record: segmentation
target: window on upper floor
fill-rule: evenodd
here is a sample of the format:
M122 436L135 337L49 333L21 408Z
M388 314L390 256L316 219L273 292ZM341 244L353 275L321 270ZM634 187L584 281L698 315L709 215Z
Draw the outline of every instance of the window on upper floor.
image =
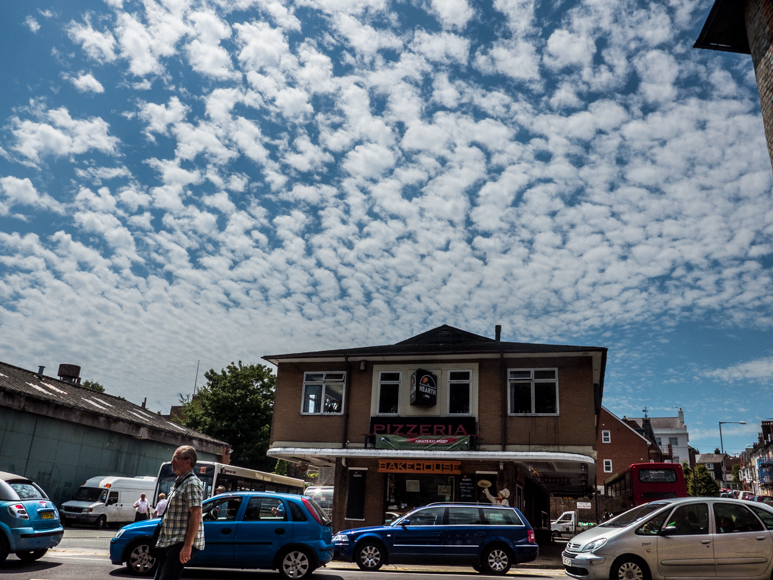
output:
M612 473L612 460L610 459L605 459L603 462L603 468L605 473Z
M656 437L656 442L658 446L661 446L662 444L661 439L660 437Z
M508 377L509 415L559 415L559 410L557 369L508 369Z
M345 379L345 372L306 372L304 376L302 414L343 414L343 403Z
M669 437L669 444L672 446L677 446L678 444L678 437Z
M399 399L401 380L401 372L388 372L380 371L379 377L378 413L381 415L397 415L399 412Z
M611 432L608 430L602 430L602 443L611 443Z
M463 371L457 371L451 370L449 374L448 386L449 390L449 415L469 415L471 412L471 389L472 391L471 371L467 370Z

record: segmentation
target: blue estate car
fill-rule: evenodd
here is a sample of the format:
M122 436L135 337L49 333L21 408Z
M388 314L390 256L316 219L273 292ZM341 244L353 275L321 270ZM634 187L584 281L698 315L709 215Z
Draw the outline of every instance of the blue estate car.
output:
M334 535L335 559L355 562L361 570L376 571L385 563L456 564L470 565L479 572L492 575L505 575L512 565L536 560L539 550L531 525L518 509L509 507L443 503L429 505L413 511L387 525L346 530Z
M61 525L58 511L43 490L30 480L18 475L0 471L0 562L4 561L10 553L14 553L22 560L33 561L42 557L48 549L57 546L63 537L64 530Z
M308 577L314 569L329 562L333 555L331 524L324 511L310 498L298 495L263 492L235 492L215 496L203 502L203 522L205 537L205 548L195 554L188 565L192 567L206 567L252 569L277 569L284 578L302 579ZM156 562L149 554L149 542L160 519L154 519L130 524L120 529L110 543L110 558L114 565L125 563L131 574L150 575L155 572Z

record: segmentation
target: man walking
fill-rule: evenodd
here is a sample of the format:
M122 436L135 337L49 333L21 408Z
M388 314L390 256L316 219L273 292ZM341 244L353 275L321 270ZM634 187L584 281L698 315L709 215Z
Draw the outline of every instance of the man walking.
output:
M159 550L158 565L154 580L179 580L185 566L197 551L204 548L204 535L202 521L203 483L192 473L197 461L197 454L194 448L189 446L181 446L174 453L171 463L173 471L177 478L167 500L166 512L160 524L161 528L156 546Z
M162 517L165 511L167 503L166 497L164 493L159 493L159 500L153 513L154 518L158 517Z
M150 515L150 505L146 498L146 493L141 493L140 499L136 501L133 505L136 510L135 517L135 522L149 519Z

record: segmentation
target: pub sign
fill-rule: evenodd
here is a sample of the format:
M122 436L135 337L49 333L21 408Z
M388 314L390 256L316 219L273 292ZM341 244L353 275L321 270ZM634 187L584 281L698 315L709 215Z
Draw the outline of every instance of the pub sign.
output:
M415 406L430 407L435 406L437 402L437 376L428 371L423 369L418 369L411 375L410 404Z

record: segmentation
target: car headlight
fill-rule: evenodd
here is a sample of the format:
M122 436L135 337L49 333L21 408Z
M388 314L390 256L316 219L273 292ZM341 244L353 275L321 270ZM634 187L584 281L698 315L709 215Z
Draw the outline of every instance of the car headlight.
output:
M588 543L580 552L593 552L597 550L606 544L608 538L601 538Z
M336 534L331 540L335 543L348 543L349 539L347 535L343 534Z
M116 539L120 538L123 534L125 531L124 527L118 530L118 531L114 537Z

